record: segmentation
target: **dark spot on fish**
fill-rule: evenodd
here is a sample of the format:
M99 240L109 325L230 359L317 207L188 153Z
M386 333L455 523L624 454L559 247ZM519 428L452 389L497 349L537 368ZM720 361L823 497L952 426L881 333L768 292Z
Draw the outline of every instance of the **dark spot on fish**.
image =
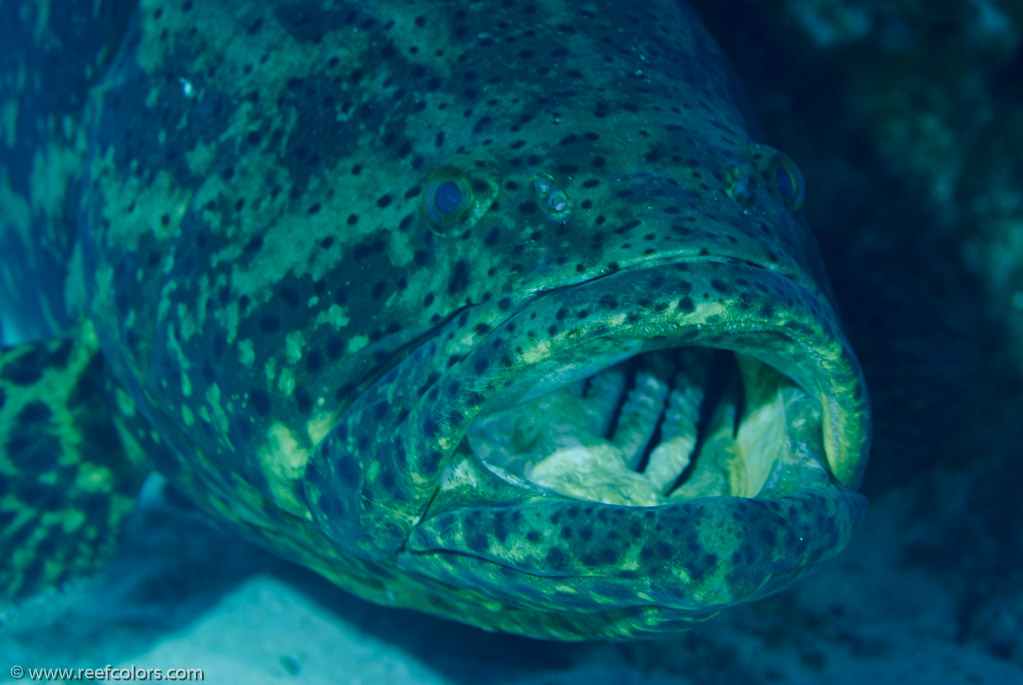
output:
M343 356L345 349L345 345L342 339L336 337L329 339L324 349L328 358L335 362Z
M323 356L321 352L317 349L310 349L305 355L304 360L307 370L312 373L318 372L322 366Z
M288 306L296 309L300 304L299 296L290 286L284 285L279 290L278 294L282 301Z
M427 472L433 472L438 469L443 458L443 452L438 449L428 449L422 457L421 462L423 470Z
M487 359L483 357L479 357L474 364L474 368L477 374L482 374L488 369L489 363Z
M478 525L472 525L467 521L465 525L466 529L465 536L465 541L466 547L470 550L478 553L486 551L488 547L488 541L486 535L479 529Z
M273 334L280 330L281 326L281 323L278 317L272 314L269 314L262 317L260 320L259 326L261 331L266 334Z
M310 394L303 388L296 388L293 394L293 398L300 413L307 414L312 410L313 403Z
M556 569L565 567L568 559L566 553L561 549L553 546L546 554L545 562L551 567Z
M263 244L263 236L257 235L250 239L243 248L243 254L247 255L251 255L260 250Z
M250 405L256 413L265 416L270 414L271 408L270 398L266 392L261 389L253 388L249 394L249 401Z
M468 277L469 273L468 264L465 259L459 259L453 267L447 290L449 295L454 295L464 291L468 285Z
M507 516L505 511L501 510L495 514L493 522L493 531L495 536L500 543L506 542L509 532L507 522L506 520Z
M22 425L36 423L41 423L49 420L53 413L51 408L41 401L35 400L26 404L19 413L15 422Z
M368 257L385 249L385 244L383 238L378 238L374 239L367 239L355 246L352 256L354 260L359 261Z

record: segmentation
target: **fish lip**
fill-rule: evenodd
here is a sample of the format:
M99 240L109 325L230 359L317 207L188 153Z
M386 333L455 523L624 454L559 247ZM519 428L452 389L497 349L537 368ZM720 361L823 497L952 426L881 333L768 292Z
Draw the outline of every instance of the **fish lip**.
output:
M437 416L454 430L445 442L452 447L462 441L473 419L521 399L521 386L532 386L569 351L591 345L598 349L607 343L633 342L631 348L598 355L594 368L606 368L623 359L652 350L685 346L718 348L750 356L779 370L821 403L826 458L834 481L853 490L859 485L869 451L871 431L869 401L861 369L840 328L828 298L814 282L736 258L713 256L637 265L583 281L542 292L515 311L476 344L475 348L443 377L472 377L471 369L487 369L474 379L478 394L485 398L461 421L451 421L449 416ZM538 339L550 321L572 319L572 312L561 312L565 307L600 306L602 298L616 297L619 314L582 332L564 331L554 353L539 346L512 357L515 370L510 374L485 362L487 356L498 357L491 342L510 326L533 320ZM742 292L718 293L715 281L730 283L748 282ZM565 376L555 384L560 386L591 374L592 370ZM514 381L511 386L493 387L501 375ZM749 294L757 292L770 301L758 301ZM631 282L633 292L621 296Z
M561 625L562 632L549 634L555 639L631 638L659 633L658 623L680 626L710 618L722 609L777 593L843 549L867 510L866 497L838 486L799 489L782 498L721 496L681 501L656 507L633 507L554 499L536 499L522 504L490 508L470 507L440 511L416 527L396 561L398 568L448 584L467 586L516 609L543 613L587 615L599 625L603 615L639 608L647 615L628 626L578 627ZM585 540L573 532L567 542L558 531L580 526L603 526L605 531ZM629 540L616 539L618 557L601 557L608 544L607 531L629 531ZM537 542L528 545L530 532L547 529ZM654 563L635 565L646 556Z

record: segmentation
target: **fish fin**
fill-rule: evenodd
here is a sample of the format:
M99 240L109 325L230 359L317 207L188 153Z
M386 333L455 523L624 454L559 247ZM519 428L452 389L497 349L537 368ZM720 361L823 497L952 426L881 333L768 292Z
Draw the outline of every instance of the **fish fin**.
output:
M73 337L0 349L0 560L0 605L12 605L45 591L68 587L91 576L113 550L127 516L131 512L147 470L144 456L148 431L140 428L141 418L127 394L116 385L102 357L92 326L87 323L75 327Z

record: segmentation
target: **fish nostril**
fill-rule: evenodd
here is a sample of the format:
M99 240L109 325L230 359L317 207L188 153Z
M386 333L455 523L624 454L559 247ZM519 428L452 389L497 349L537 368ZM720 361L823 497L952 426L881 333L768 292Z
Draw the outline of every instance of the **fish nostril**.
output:
M551 175L544 173L539 173L530 178L530 186L540 207L548 217L560 221L565 221L571 212L571 206L568 195L562 188L558 186Z
M744 210L751 206L755 198L755 194L756 182L754 178L747 174L737 165L731 165L726 172L726 181L728 184L726 192L740 208Z
M563 213L568 207L568 203L567 194L561 190L556 190L549 195L547 199L547 206L555 213Z

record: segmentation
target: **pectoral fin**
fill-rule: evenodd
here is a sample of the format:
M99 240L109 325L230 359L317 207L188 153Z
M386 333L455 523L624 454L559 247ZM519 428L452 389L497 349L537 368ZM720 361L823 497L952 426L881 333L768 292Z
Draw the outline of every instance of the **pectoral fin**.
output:
M148 432L128 395L117 387L107 370L90 324L77 327L72 338L0 349L0 565L0 605L89 576L112 551L126 517L132 509L146 471L143 456L148 449Z

